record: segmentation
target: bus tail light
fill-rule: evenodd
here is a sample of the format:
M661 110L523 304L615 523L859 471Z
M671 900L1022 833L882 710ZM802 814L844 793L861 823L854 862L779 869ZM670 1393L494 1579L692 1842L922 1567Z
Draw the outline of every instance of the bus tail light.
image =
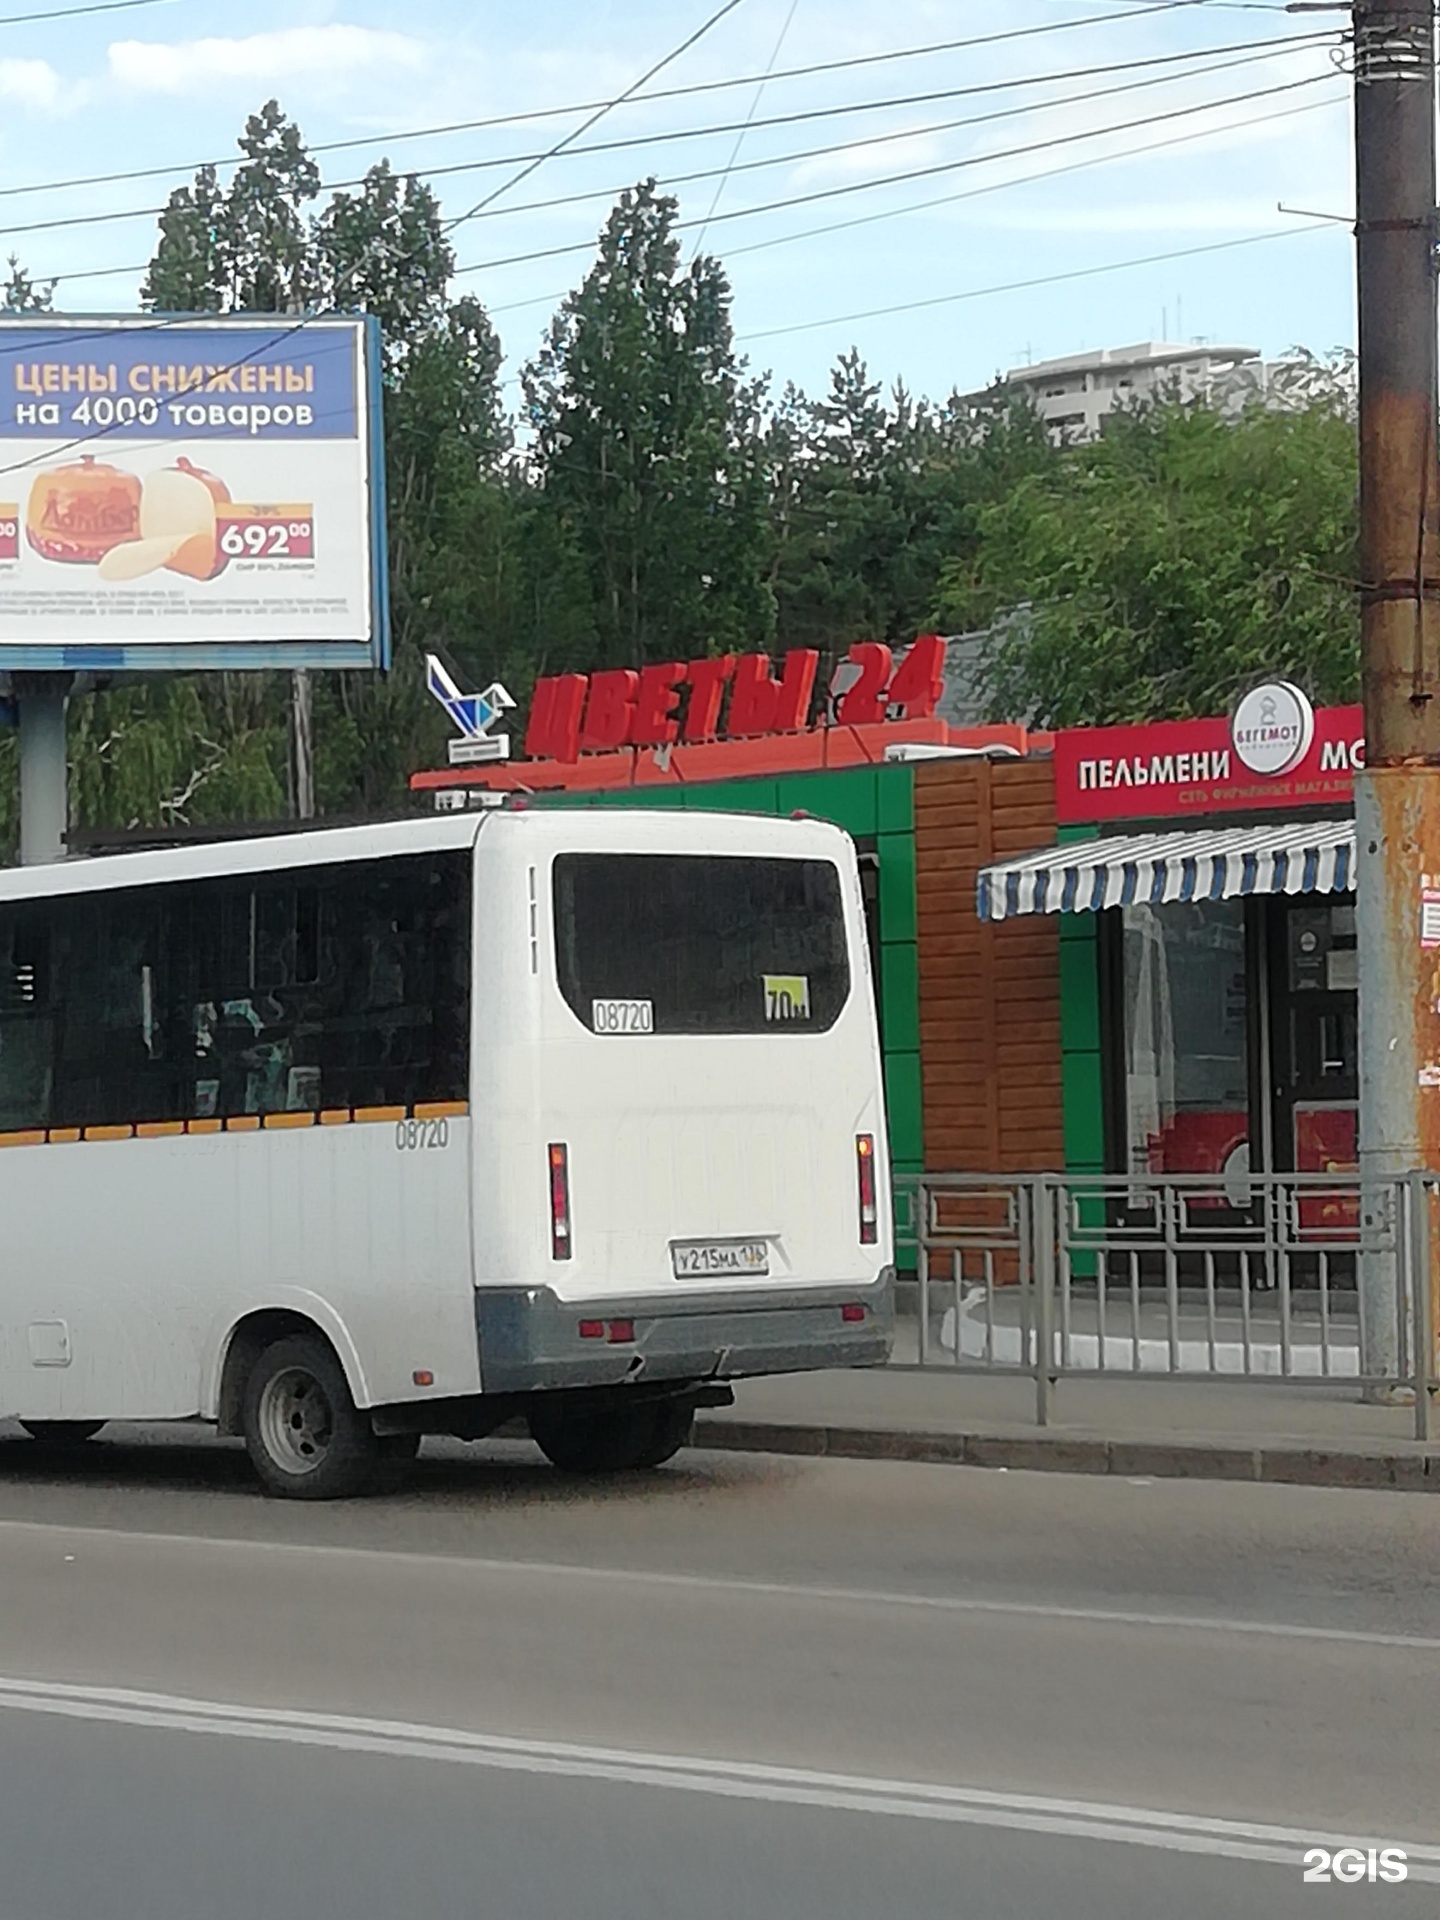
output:
M548 1149L552 1242L552 1259L567 1260L571 1257L571 1217L568 1166L568 1149L564 1143L552 1143Z
M876 1189L874 1136L868 1133L856 1136L860 1239L861 1244L875 1244L878 1240L878 1219Z

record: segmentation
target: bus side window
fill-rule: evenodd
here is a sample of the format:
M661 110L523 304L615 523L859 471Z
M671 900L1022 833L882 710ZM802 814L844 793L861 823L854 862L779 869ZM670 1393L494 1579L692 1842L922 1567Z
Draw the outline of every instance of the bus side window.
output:
M150 889L79 894L53 903L54 990L57 1018L52 1126L106 1125L167 1118L174 1098L173 1076L156 1015L162 964L155 891Z
M468 854L445 853L93 892L0 908L0 1132L394 1106L467 1097L470 989L470 886Z
M53 1061L54 1025L51 998L48 925L33 909L14 906L0 909L0 1132L34 1129L49 1124Z

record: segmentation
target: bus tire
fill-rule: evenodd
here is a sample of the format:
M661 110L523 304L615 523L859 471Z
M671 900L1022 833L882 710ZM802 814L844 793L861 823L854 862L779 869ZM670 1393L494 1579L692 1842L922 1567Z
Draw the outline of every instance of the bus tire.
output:
M538 1399L531 1410L529 1422L532 1436L553 1465L564 1471L583 1474L603 1474L659 1467L690 1441L695 1410L685 1403L666 1400L643 1400L631 1406L597 1408L569 1405L558 1395Z
M57 1420L35 1420L21 1419L19 1423L24 1431L39 1443L64 1447L81 1445L95 1436L106 1423L102 1420L61 1419Z
M273 1343L260 1354L246 1382L242 1408L242 1430L250 1459L266 1493L279 1497L316 1500L354 1497L368 1491L375 1482L381 1459L381 1445L367 1417L357 1409L338 1359L326 1340L317 1335L295 1334Z

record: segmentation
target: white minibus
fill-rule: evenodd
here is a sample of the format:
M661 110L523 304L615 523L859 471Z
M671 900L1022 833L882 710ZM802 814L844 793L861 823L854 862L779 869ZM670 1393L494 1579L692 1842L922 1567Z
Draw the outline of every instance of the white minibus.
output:
M489 811L135 852L0 873L0 1412L52 1443L85 1441L107 1421L202 1420L241 1436L267 1491L314 1499L359 1493L434 1432L477 1438L521 1417L550 1460L570 1471L611 1471L660 1464L689 1440L696 1406L727 1403L736 1377L884 1361L893 1335L892 1212L874 998L855 850L842 830L810 819L512 805Z

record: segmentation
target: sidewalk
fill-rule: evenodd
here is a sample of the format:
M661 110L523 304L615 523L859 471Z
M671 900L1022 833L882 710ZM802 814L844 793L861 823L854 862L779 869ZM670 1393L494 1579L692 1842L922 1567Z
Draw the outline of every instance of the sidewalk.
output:
M705 1412L697 1423L696 1445L718 1448L1146 1477L1193 1477L1440 1492L1440 1444L1414 1441L1414 1408L1366 1405L1353 1385L1293 1386L1232 1380L1065 1379L1054 1390L1051 1425L1036 1427L1034 1382L1023 1377L896 1371L881 1368L737 1381L734 1408Z

